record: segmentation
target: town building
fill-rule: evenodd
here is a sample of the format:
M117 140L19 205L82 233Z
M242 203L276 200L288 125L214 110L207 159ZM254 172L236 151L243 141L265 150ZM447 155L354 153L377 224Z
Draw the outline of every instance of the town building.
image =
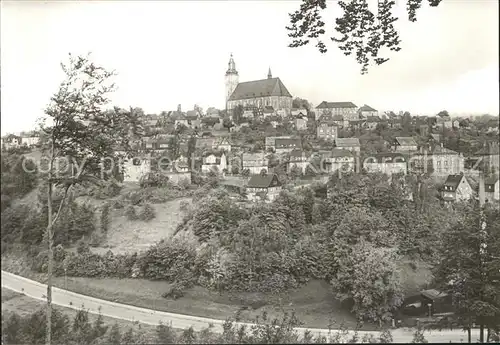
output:
M450 116L448 114L444 113L441 113L437 115L436 120L436 125L439 129L443 130L442 129L448 128L448 129L453 127L453 123Z
M332 121L321 121L317 126L316 132L318 140L319 139L323 139L329 141L335 141L338 136L338 127L336 123Z
M492 175L484 180L485 200L488 202L499 202L500 198L500 193L499 195L500 187L499 183L500 183L498 175Z
M307 167L310 163L310 159L311 155L308 153L304 151L300 150L294 150L290 152L289 159L286 163L286 171L289 172L295 167L300 169L304 175L305 171L306 172Z
M275 200L279 195L282 189L282 186L276 174L259 174L251 176L251 177L247 183L246 188L246 193L248 200L253 201L262 201L271 202Z
M301 140L299 139L284 139L280 138L275 140L275 152L278 154L288 153L292 151L297 149L301 149Z
M226 96L226 109L231 110L239 105L246 106L254 106L260 108L267 106L271 106L278 111L283 110L286 114L290 114L292 107L292 96L283 83L279 78L273 78L269 68L267 79L245 82L240 83L234 60L231 53L225 78Z
M365 104L366 105L364 105L358 109L359 116L362 117L366 118L372 116L378 116L378 111L375 109Z
M231 145L231 140L227 137L218 137L213 144L213 149L220 151L231 152L232 144Z
M302 115L298 115L295 119L294 121L296 130L300 131L307 130L308 119L307 116Z
M266 151L271 149L274 150L275 150L275 145L276 139L289 139L293 138L290 136L270 136L265 138L265 147Z
M357 120L359 119L359 115L357 111L357 107L354 103L350 102L332 102L322 101L316 108L316 120L318 120L321 116L326 114L337 115L342 115L346 121Z
M202 171L203 173L207 173L211 171L222 173L227 169L227 160L226 156L223 152L221 153L214 153L210 154L203 158Z
M408 160L407 157L399 153L383 153L377 154L367 158L363 161L363 168L369 173L383 173L387 175L398 174L400 173L407 174L407 164Z
M355 157L352 152L347 150L334 148L333 150L326 153L322 155L323 164L322 166L328 174L339 170L343 172L354 172L355 168Z
M378 124L382 122L382 121L379 116L375 115L376 116L371 115L366 117L365 123L364 123L366 128L370 130L374 130Z
M418 149L418 145L412 137L396 137L393 144L394 146L394 150L397 152L406 152L417 151Z
M243 153L242 158L242 171L248 169L251 174L260 174L262 170L268 170L268 160L264 153L257 153L253 154L247 153Z
M441 195L442 199L446 202L461 201L469 200L473 195L473 190L470 184L465 175L461 174L455 174L453 175L449 175L446 180L441 189Z
M359 153L361 149L361 145L359 139L360 138L336 138L335 143L336 148L350 151L354 153Z

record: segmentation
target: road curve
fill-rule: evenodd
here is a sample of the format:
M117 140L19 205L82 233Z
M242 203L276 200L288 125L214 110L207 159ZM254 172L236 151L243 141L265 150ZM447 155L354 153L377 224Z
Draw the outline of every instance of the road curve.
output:
M100 312L103 316L130 321L137 321L145 324L156 325L162 322L178 329L185 329L191 326L198 332L212 324L212 332L222 333L223 320L212 319L187 315L164 312L117 303L92 297L53 287L52 293L53 299L53 304L78 310L83 307L91 313L96 314ZM2 270L2 287L42 301L46 301L46 285ZM467 335L463 331L457 330L438 331L426 332L424 337L430 342L467 342ZM413 329L397 329L392 331L393 340L397 343L409 343L413 338ZM300 335L307 329L312 332L315 336L320 334L327 336L329 331L325 329L305 328L295 328ZM380 332L361 331L357 332L361 338L365 335L372 334L377 338ZM476 342L479 336L478 330L473 330L472 341ZM241 325L252 326L248 323L237 323Z

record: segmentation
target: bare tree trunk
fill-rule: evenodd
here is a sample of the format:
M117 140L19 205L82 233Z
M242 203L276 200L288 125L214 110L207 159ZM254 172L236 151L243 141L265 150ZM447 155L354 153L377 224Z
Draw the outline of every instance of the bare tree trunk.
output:
M52 280L53 250L52 245L53 247L52 214L52 193L51 170L49 173L48 192L47 191L48 210L48 221L47 230L48 252L47 283L47 316L46 339L46 345L51 345L51 319L52 311L51 307L52 301Z
M467 327L468 339L468 343L471 343L471 329L470 324L468 328Z
M484 343L484 326L482 323L480 326L480 343Z

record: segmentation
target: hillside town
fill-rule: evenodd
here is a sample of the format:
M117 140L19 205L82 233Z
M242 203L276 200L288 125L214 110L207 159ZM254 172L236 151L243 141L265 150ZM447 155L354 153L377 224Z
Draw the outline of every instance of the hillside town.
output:
M226 109L209 108L205 111L195 104L192 110L183 111L180 104L177 109L156 114L146 114L139 108L132 109L141 127L140 134L133 137L137 155L122 162L122 181L136 183L160 170L171 182L191 181L191 173L215 173L220 175L224 185L238 189L251 200L272 201L287 183L296 186L306 186L319 181L326 182L330 174L354 172L431 176L440 186L439 193L444 203L476 197L484 187L486 201L499 202L499 124L498 117L451 117L445 109L434 116L412 115L408 112L379 111L365 104L359 107L352 102L342 101L324 101L316 106L299 97L293 97L279 78L273 78L269 68L267 79L239 83L235 61L231 53L226 74ZM20 147L37 148L40 138L36 131L17 135L11 134L2 138L2 149L7 150ZM168 158L169 165L158 170L158 158Z

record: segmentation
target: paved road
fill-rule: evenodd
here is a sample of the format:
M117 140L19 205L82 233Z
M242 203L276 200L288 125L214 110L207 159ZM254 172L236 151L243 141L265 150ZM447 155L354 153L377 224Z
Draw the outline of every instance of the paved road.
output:
M131 321L136 321L147 324L156 325L162 322L166 324L171 324L173 328L184 329L191 326L198 331L206 328L209 324L213 325L212 331L222 333L222 326L224 321L220 320L192 316L158 311L117 303L95 298L54 287L53 292L53 304L76 309L81 309L82 305L92 313L98 313L101 307L100 313L104 316ZM46 285L26 278L2 271L2 287L15 291L36 299L46 301ZM425 338L430 342L467 342L467 336L464 332L457 330L452 331L448 330L446 331L425 332ZM410 343L413 337L413 331L410 329L397 329L392 332L394 342L401 343ZM321 334L327 336L329 331L325 329L308 329L315 335ZM377 332L360 331L358 336L362 337L366 334L372 333L376 338L379 333ZM473 331L472 341L476 342L478 338L478 330ZM298 327L296 330L301 334L307 329Z

